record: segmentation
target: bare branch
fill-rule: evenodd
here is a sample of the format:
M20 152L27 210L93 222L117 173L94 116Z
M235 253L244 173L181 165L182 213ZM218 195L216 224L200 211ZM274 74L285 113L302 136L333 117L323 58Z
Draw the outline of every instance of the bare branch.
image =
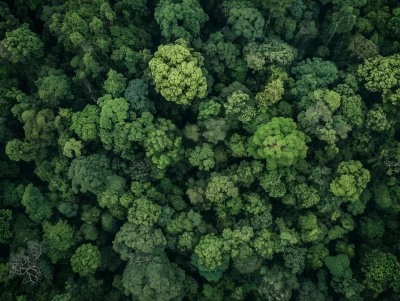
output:
M29 242L28 245L28 250L24 250L17 254L12 255L10 258L10 277L20 276L25 278L24 284L30 283L32 285L39 283L43 278L42 271L38 265L38 261L42 253L42 244L37 242Z

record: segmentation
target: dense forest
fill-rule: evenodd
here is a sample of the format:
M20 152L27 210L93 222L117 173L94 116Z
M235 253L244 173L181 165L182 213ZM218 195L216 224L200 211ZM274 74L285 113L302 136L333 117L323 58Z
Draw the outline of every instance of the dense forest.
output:
M0 1L0 301L167 301L171 300L206 301L325 301L400 300L400 0L7 0Z

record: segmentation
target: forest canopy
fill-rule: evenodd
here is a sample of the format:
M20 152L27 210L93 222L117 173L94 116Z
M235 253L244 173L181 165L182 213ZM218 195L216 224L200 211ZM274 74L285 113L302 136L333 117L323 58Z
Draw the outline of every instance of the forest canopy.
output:
M399 301L400 293L400 2L396 0L5 0L0 2L0 301L176 301L180 300L197 301Z

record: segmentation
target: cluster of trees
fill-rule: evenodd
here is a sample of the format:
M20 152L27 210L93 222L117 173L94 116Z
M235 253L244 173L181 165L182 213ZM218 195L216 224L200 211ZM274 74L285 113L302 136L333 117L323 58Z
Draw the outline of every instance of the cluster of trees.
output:
M397 0L64 0L20 0L0 2L0 301L171 300L223 301L227 300L324 301L400 300L400 6Z

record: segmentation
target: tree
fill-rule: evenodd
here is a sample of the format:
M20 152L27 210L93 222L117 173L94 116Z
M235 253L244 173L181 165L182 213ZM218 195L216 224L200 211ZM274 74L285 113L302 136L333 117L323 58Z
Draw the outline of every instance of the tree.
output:
M112 95L114 97L119 97L125 91L126 85L126 79L123 75L113 70L111 68L107 75L107 79L104 83L104 89L107 93Z
M74 97L71 91L70 81L63 71L61 70L50 69L45 76L41 77L36 81L36 85L38 88L38 94L44 105L49 108L54 108L60 105L60 102L64 100L70 100L74 98Z
M114 146L116 147L119 131L113 130L117 127L123 131L126 120L127 122L129 106L127 101L123 98L108 98L103 101L101 110L99 123L100 127L100 136L102 141L104 145L107 150L111 150Z
M227 40L223 33L220 31L210 35L206 42L202 46L202 52L204 53L205 63L206 68L211 72L215 72L220 79L222 80L227 77L226 73L230 71L233 73L242 69L244 69L239 58L240 51L237 46L233 43Z
M272 81L265 86L264 90L256 94L256 95L255 99L258 105L261 109L267 110L268 107L273 105L275 104L282 99L282 95L284 94L284 89L283 82L282 80L278 78L278 79Z
M127 87L124 93L124 97L129 104L129 108L134 111L140 113L146 112L155 113L156 109L155 108L154 102L149 99L148 95L149 91L148 90L148 83L143 79L134 79L129 82Z
M350 266L350 261L347 255L343 254L341 254L334 256L330 256L325 259L325 263L329 270L331 274L335 277L351 278L352 276L352 272Z
M77 273L82 277L89 276L95 273L97 269L101 264L101 254L97 247L90 244L84 244L77 248L77 249L71 258L71 262L72 270Z
M19 63L30 63L37 59L40 59L44 54L44 45L41 39L33 32L29 28L28 24L24 24L19 27L11 31L7 31L5 35L5 39L0 41L0 56L14 64Z
M228 128L225 119L221 118L210 118L205 120L203 120L205 121L199 124L204 127L204 132L203 130L202 136L208 141L214 144L216 144L220 141L224 140L226 136Z
M12 140L7 143L5 151L7 155L11 160L16 161L21 161L21 160L29 162L35 159L36 157L36 153L37 149L31 144L17 139L13 139L15 140Z
M267 1L257 0L256 3L264 8L268 10L269 13L272 17L277 18L283 16L288 8L289 8L293 5L295 1L293 0L283 0L285 1L275 0Z
M205 143L201 146L196 146L195 150L190 150L190 149L186 151L186 155L191 165L194 166L199 167L200 170L205 170L207 171L211 169L215 166L214 155L213 149L212 148L210 144Z
M203 98L206 96L207 84L202 68L204 60L200 53L195 52L189 48L187 42L182 39L178 39L174 44L169 44L160 46L149 63L151 74L157 89L166 100L175 102L178 104L189 105L194 98Z
M265 69L265 65L268 64L268 65L273 64L277 66L289 66L293 62L297 55L296 49L287 44L277 37L269 37L271 38L266 38L263 44L259 44L252 42L246 45L243 50L248 67L255 70L260 70Z
M122 284L126 294L131 295L139 300L151 300L164 301L181 299L185 294L185 289L189 290L189 286L185 288L186 278L184 271L178 267L175 263L171 263L163 256L152 258L148 261L128 264L123 273Z
M48 151L48 147L55 145L56 140L54 120L55 118L53 111L49 109L46 109L38 111L32 110L27 110L22 113L21 118L24 124L25 140L40 150L39 154L42 156Z
M146 130L147 137L143 141L143 146L146 151L146 156L151 158L151 161L160 169L164 169L168 166L179 161L183 154L182 142L182 138L175 125L171 121L166 119L160 118L154 126L150 127Z
M65 221L60 219L56 224L52 225L50 222L44 221L43 226L43 230L44 234L43 236L44 240L48 243L48 254L53 264L57 263L60 259L67 258L68 252L75 243L75 239L74 236L75 232L73 228Z
M366 169L363 168L361 162L357 161L350 161L346 162L341 162L338 167L337 171L336 171L334 180L331 182L330 187L331 192L336 196L341 197L345 201L354 202L358 200L361 194L365 188L370 179L370 172Z
M368 128L377 132L381 132L389 130L391 127L390 121L388 120L386 115L383 110L383 109L380 105L376 104L372 109L368 111L366 118L366 124Z
M329 300L331 299L327 298L323 291L321 291L319 287L312 282L311 280L307 279L305 281L300 283L299 295L298 300L301 301L311 300L318 301L322 301Z
M233 198L238 196L238 189L233 181L227 176L216 175L211 178L211 180L209 183L205 192L205 195L207 199L214 203L221 203L225 201L229 198Z
M109 179L113 175L110 167L110 163L108 159L105 155L95 154L88 156L82 156L74 159L72 162L68 172L68 176L72 181L73 188L76 194L78 191L85 192L91 192L95 194L99 194L100 193L107 188Z
M381 293L390 287L396 291L399 291L398 280L400 276L400 267L399 263L396 258L393 254L384 252L375 249L366 253L365 253L361 261L361 270L363 274L364 278L363 284L370 289L374 291L376 295Z
M285 267L289 268L291 269L293 274L301 274L305 268L305 264L306 250L303 248L289 247L284 250L283 254L283 258L285 263Z
M277 300L287 301L291 299L293 289L297 289L299 286L296 276L287 270L276 265L272 266L274 267L268 269L264 268L262 281L258 287L258 291L260 295L268 301Z
M138 199L134 201L133 207L129 209L128 216L128 221L134 224L139 225L153 226L157 221L161 213L161 207L158 205L144 198Z
M234 37L243 37L249 40L254 40L262 37L265 21L262 15L257 9L248 7L234 7L229 10L227 24L231 26L231 30Z
M357 34L353 36L352 35L348 49L351 53L351 55L355 57L360 60L363 59L367 59L378 55L378 47L373 42L362 35L361 34Z
M31 220L37 223L41 223L45 219L49 219L53 214L52 210L52 206L50 203L40 191L39 189L31 184L28 184L25 188L24 194L23 194L21 202L25 207L26 212L29 216Z
M367 59L365 62L358 67L357 74L361 80L365 82L365 88L372 92L380 92L391 89L398 86L398 83L400 79L400 55L395 55L384 57L379 55L375 57Z
M230 118L233 120L238 120L246 124L250 123L254 119L256 115L256 111L252 104L250 100L250 96L242 91L238 91L231 94L228 98L226 103L224 103L225 113L226 117Z
M286 189L285 185L282 181L281 179L282 175L277 171L271 171L262 175L260 178L260 186L267 192L269 196L274 198L283 197L286 193Z
M161 34L169 41L181 38L189 41L198 36L201 28L208 19L208 17L204 12L200 5L198 0L181 0L177 1L171 0L161 0L156 7L154 17L161 28Z
M195 253L198 257L198 262L206 267L211 270L215 270L219 266L223 265L224 249L224 244L223 239L211 234L208 234L200 239L199 243L195 248Z
M332 14L332 18L331 23L329 30L329 32L331 35L328 40L326 44L328 44L332 38L334 34L339 33L346 33L350 32L356 23L356 15L353 14L354 8L353 6L346 5L342 5L340 9Z
M256 159L267 159L267 168L270 170L275 170L279 166L290 166L296 163L300 159L304 159L306 156L307 149L306 142L310 141L306 135L296 129L296 124L292 119L281 117L278 118L274 117L270 122L258 128L255 134L249 141L249 153Z
M320 58L314 58L312 59L308 59L299 63L299 64L291 69L292 73L296 76L298 80L294 83L291 92L292 94L300 98L317 89L321 88L325 88L336 81L338 77L338 71L336 65L332 62L328 61L324 61Z
M126 260L129 258L129 255L136 252L150 254L155 253L155 254L163 252L167 242L165 237L161 229L158 229L144 225L138 225L128 222L123 225L117 233L113 242L114 250L121 255L121 259Z
M307 212L306 214L300 216L298 222L299 227L301 232L300 231L301 240L306 243L318 241L321 237L323 234L322 230L320 228L319 229L317 216L311 212Z
M72 123L70 127L83 141L90 141L94 140L98 137L99 133L99 122L100 110L97 106L88 104L82 111L75 112L72 116Z

